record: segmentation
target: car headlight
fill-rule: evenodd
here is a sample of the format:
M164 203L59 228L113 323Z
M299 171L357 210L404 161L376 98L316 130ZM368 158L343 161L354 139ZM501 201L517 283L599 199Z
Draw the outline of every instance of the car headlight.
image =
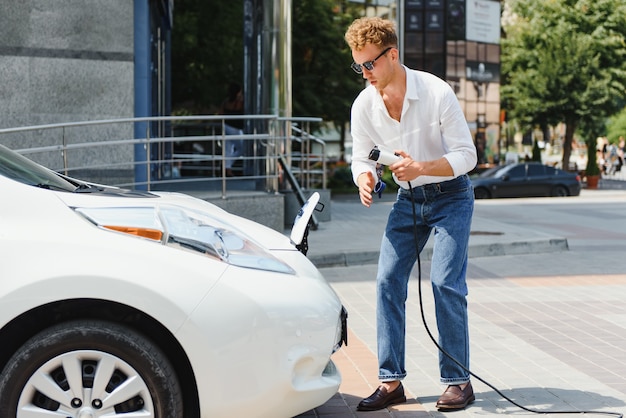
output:
M204 213L183 207L168 205L139 207L73 208L76 212L100 228L158 242L162 244L193 252L218 259L229 264L241 267L291 274L295 274L292 269L249 238L238 232L226 228L217 220Z

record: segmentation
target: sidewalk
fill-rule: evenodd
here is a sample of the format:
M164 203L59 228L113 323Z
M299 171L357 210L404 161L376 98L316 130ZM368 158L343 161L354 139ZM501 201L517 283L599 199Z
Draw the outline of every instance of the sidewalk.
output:
M318 229L309 233L309 251L307 255L318 268L325 267L361 265L377 262L381 237L395 197L394 193L388 193L368 208L361 205L357 195L340 197L331 201L331 222L319 222ZM483 216L477 210L473 217L470 240L469 258L488 256L543 253L567 250L567 240L561 237L546 234L497 222ZM432 253L432 238L422 253L422 260L429 260Z
M375 277L379 243L394 196L389 194L369 208L362 207L356 195L332 199L331 218L309 234L309 257L321 270L348 310L349 343L332 357L344 377L339 392L325 404L297 418L337 418L360 417L373 418L472 417L531 416L535 415L508 402L489 385L493 386L522 406L542 412L559 411L559 416L578 417L581 410L599 411L604 415L626 412L626 260L623 256L626 245L626 227L611 232L611 242L623 242L610 253L603 247L592 252L582 253L570 249L566 237L494 221L489 215L499 208L497 201L484 206L490 210L483 210L479 202L473 219L468 274L472 370L477 376L471 377L477 401L463 411L440 413L434 405L444 388L438 383L437 350L425 331L418 296L418 272L414 271L409 286L407 306L407 378L403 381L408 402L379 411L358 413L355 406L377 387L375 312ZM430 254L428 246L422 256L423 308L429 330L436 335L433 300L429 282ZM603 188L625 190L626 182L611 183L606 181ZM587 271L595 259L598 266L592 275ZM607 232L599 229L594 231L599 240ZM584 191L583 201L595 191ZM603 190L596 194L611 194L611 190ZM524 271L523 275L516 276L516 271ZM605 260L617 260L610 264Z
M328 209L332 219L328 222L320 222L317 230L310 231L308 256L318 268L328 267L362 265L377 262L381 237L386 223L387 217L395 199L395 193L385 193L381 199L376 198L374 204L369 208L364 207L359 200L357 192L353 195L341 195L333 198ZM470 258L493 256L531 254L557 252L568 250L568 241L559 235L547 234L531 229L518 227L493 220L488 212L484 213L478 208L481 201L477 201L472 223L469 254ZM626 189L626 180L602 178L598 190L583 190L580 197L563 198L563 200L584 198L584 196L596 193L619 193ZM421 255L422 260L429 260L432 252L432 238ZM495 202L500 199L491 199L484 202Z

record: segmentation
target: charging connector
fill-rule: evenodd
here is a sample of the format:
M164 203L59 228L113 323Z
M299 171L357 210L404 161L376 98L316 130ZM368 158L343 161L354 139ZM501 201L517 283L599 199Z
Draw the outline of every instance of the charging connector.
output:
M385 150L381 150L377 146L370 151L368 158L381 164L388 166L400 160L401 158L400 156L391 152Z

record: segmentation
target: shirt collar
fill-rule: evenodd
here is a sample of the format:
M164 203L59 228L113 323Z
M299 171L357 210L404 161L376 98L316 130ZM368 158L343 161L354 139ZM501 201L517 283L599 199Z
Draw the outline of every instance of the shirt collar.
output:
M417 85L416 73L404 65L403 66L405 71L406 77L406 83L405 102L410 101L415 101L419 100ZM372 86L369 86L374 89L374 94L376 97L372 104L373 108L378 112L373 112L374 119L378 121L381 116L387 114L384 102L379 92Z
M416 72L412 71L407 67L403 65L405 70L406 78L406 88L405 99L412 100L419 100L417 85L417 81L415 76Z

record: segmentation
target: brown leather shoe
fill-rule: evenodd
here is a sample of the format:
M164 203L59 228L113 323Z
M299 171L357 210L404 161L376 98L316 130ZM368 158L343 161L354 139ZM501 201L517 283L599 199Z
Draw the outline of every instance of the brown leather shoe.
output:
M357 406L357 410L362 411L373 411L382 409L388 406L406 402L404 391L402 384L400 383L398 387L393 391L389 392L381 385L374 393L367 398L363 399Z
M468 383L465 389L461 389L459 385L451 385L450 384L438 400L436 404L436 408L443 410L456 410L465 408L468 404L472 403L475 399L471 383Z

